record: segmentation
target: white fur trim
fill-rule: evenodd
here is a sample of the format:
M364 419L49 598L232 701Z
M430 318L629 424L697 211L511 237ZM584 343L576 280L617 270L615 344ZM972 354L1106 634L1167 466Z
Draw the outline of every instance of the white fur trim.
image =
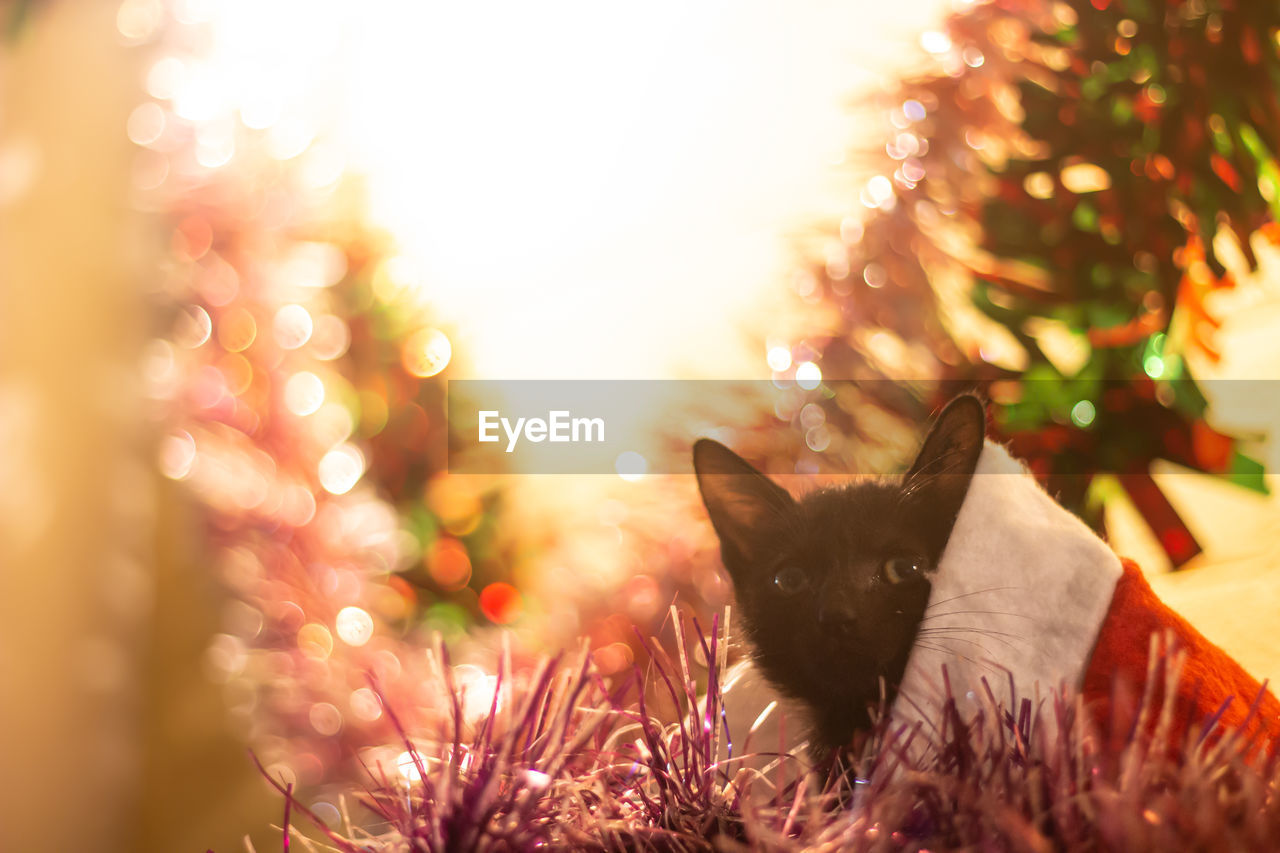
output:
M941 673L945 663L953 693L965 713L982 703L981 679L985 676L998 701L1008 702L1011 675L1018 699L1043 697L1060 685L1079 687L1122 570L1118 557L1083 522L1059 505L1003 447L988 440L934 579L921 636L909 659L893 714L900 722L932 724L943 696ZM1052 708L1045 708L1045 721L1051 724Z

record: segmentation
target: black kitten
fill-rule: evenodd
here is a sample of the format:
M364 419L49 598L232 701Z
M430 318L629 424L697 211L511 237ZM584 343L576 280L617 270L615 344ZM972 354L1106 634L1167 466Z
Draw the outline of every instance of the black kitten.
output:
M856 732L866 730L883 695L890 702L902 677L929 598L932 574L942 555L984 445L985 412L977 397L965 395L952 400L938 417L907 475L817 491L797 500L726 447L706 438L693 445L694 465L702 497L721 542L723 561L732 579L742 619L758 667L782 694L801 700L812 713L814 754L819 757L850 744Z

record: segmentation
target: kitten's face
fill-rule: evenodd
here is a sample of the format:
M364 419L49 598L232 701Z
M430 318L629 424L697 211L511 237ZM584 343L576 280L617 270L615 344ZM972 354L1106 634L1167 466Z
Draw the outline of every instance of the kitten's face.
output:
M976 398L965 396L954 400L939 417L916 462L904 478L873 481L815 492L797 501L721 444L702 439L694 447L694 460L702 496L721 541L723 561L733 580L740 612L761 670L782 691L804 701L813 712L816 736L828 746L839 746L870 723L869 709L880 703L882 682L890 700L903 673L927 605L931 577L941 557L982 448L985 414Z

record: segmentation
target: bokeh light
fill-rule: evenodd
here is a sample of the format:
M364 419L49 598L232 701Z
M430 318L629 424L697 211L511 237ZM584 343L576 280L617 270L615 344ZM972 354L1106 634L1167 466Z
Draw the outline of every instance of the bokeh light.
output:
M791 365L792 358L789 348L782 346L774 346L769 349L767 355L767 362L771 370L777 372L782 372L787 370Z
M338 613L335 620L335 629L339 638L350 646L363 646L371 639L374 629L374 622L369 613L359 607L353 605L342 608Z
M274 316L273 325L274 337L278 345L285 349L297 349L302 346L310 339L313 332L313 322L311 316L305 307L297 304L288 304L280 308Z
M364 456L356 446L349 444L344 444L326 453L321 460L318 469L319 480L324 489L334 495L342 495L350 491L364 474L365 464Z
M423 378L431 377L439 373L447 367L452 356L452 346L447 336L437 329L423 329L409 336L402 347L402 356L404 367L410 374Z
M470 580L472 572L472 565L465 546L457 540L449 537L441 537L434 543L427 557L428 570L433 580L444 590L457 590L466 585Z
M372 722L378 720L382 714L382 702L374 691L367 687L362 687L352 691L349 701L352 714L358 719L365 722Z
M195 442L191 435L182 429L163 438L161 443L159 465L164 475L173 479L184 479L189 475L196 458L196 447Z
M615 469L620 478L629 482L633 482L642 478L648 471L648 460L641 454L635 451L625 451L618 455L615 461Z
M319 410L325 399L325 389L322 380L313 373L306 371L300 371L289 378L284 388L284 399L286 407L293 413L300 416L310 415Z
M315 660L326 660L333 651L333 638L331 633L325 626L318 623L308 623L298 630L297 645L304 655Z
M810 390L817 388L822 380L822 375L821 370L815 362L807 361L797 366L795 378L798 386L803 389Z
M504 582L496 582L486 586L480 594L479 602L481 610L486 618L495 623L506 624L513 622L520 616L523 610L523 600L520 592L513 586Z

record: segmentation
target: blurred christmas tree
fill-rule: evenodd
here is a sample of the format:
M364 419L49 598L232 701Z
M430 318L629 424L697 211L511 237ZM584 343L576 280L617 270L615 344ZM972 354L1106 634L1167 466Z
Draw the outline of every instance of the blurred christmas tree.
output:
M960 12L920 42L935 60L935 70L902 83L888 99L889 140L859 198L867 215L844 220L822 266L798 277L794 287L820 317L811 334L789 347L785 363L815 362L827 379L857 379L856 388L833 388L822 407L821 435L808 446L831 469L847 468L877 443L885 416L915 423L960 386L984 382L992 399L994 427L1070 507L1098 524L1088 493L1099 472L1115 472L1176 566L1194 556L1200 548L1147 474L1152 459L1163 458L1260 487L1260 467L1204 422L1205 401L1183 363L1189 347L1212 353L1212 323L1201 302L1208 291L1232 284L1206 250L1219 230L1251 235L1271 221L1280 202L1280 173L1273 155L1280 140L1277 40L1280 8L1268 3L1138 0L998 0Z
M236 711L266 762L304 785L337 778L385 742L389 724L369 678L415 723L440 712L442 686L430 678L425 650L436 631L455 641L471 627L511 623L520 615L524 597L509 581L509 560L493 537L497 498L492 482L448 476L444 382L459 356L427 304L423 277L393 251L387 236L366 224L365 188L350 176L323 133L288 137L277 117L248 123L234 101L187 116L179 109L187 92L206 84L195 72L154 88L161 92L132 111L127 130L139 149L135 182L139 203L157 212L167 252L159 304L162 332L150 345L144 371L166 428L159 450L161 471L188 485L206 520L209 561L234 598L206 655L212 677L231 684ZM174 26L157 67L166 74L186 63L212 78L220 72L200 25Z

